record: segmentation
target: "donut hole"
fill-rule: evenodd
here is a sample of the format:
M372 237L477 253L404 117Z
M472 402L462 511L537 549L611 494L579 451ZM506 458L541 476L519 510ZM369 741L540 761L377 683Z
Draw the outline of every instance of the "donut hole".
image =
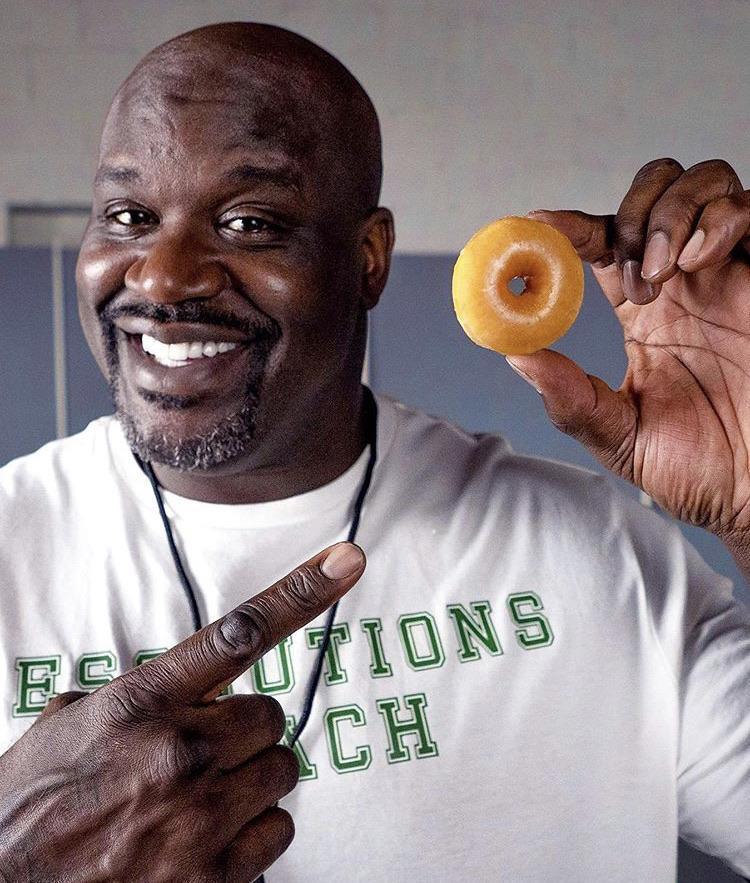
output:
M522 296L527 289L527 286L525 278L520 276L514 276L507 282L507 288L510 293L515 296Z

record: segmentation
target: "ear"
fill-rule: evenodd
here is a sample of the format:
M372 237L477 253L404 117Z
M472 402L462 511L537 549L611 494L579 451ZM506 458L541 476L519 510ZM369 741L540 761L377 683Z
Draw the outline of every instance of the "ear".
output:
M395 240L395 236L393 216L388 209L380 207L371 212L363 222L360 231L360 246L362 257L362 302L366 309L370 310L377 304L388 278L391 256Z

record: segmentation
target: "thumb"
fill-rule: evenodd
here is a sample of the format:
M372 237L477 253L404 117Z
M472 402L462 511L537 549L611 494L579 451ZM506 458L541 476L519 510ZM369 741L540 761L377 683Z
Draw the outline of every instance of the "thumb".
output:
M549 418L557 428L581 442L603 465L621 477L633 481L633 458L637 428L637 414L634 407L623 394L613 390L600 378L587 374L574 362L560 353L548 349L529 355L505 357L511 368L534 387L541 394Z

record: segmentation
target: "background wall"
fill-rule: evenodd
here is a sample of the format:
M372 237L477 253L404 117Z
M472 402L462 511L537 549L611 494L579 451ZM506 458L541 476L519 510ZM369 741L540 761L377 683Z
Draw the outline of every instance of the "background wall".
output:
M477 0L175 0L0 0L0 217L3 203L87 203L100 124L113 91L143 53L171 35L211 21L249 18L282 24L317 40L348 64L370 92L381 115L385 137L386 180L383 200L397 212L399 248L411 252L454 252L476 227L494 217L538 207L578 207L593 211L613 211L635 172L646 160L672 154L685 165L720 155L734 164L744 181L750 171L747 143L747 39L750 15L748 0L628 0L577 0L573 2Z
M141 56L160 41L192 27L218 20L249 19L279 23L317 40L349 65L373 97L383 124L386 173L383 201L396 212L399 253L389 288L373 319L371 347L373 385L476 430L501 431L519 448L594 466L583 450L548 426L537 396L497 358L468 344L452 317L449 299L450 271L455 254L474 229L493 217L540 207L575 207L597 212L614 211L637 169L649 159L670 154L686 165L718 155L731 161L745 182L750 176L747 130L747 39L750 5L746 0L664 2L592 0L565 3L415 0L199 0L0 0L0 245L9 240L8 207L42 206L80 208L88 202L100 125L113 91ZM38 446L58 431L61 389L71 432L108 408L107 396L77 328L72 275L75 253L0 248L0 296L4 319L0 326L0 463ZM624 364L617 325L589 276L583 316L559 347L616 385ZM716 862L682 849L680 883L736 880ZM730 557L702 531L686 531L715 568L737 578Z

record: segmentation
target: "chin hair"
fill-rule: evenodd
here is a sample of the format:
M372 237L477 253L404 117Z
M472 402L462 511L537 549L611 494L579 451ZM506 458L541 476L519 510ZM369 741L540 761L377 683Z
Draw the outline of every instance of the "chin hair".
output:
M166 429L146 429L134 416L122 392L115 328L110 321L104 324L104 339L110 391L114 403L115 415L121 425L130 448L143 462L152 462L183 471L207 470L243 456L252 450L256 433L256 421L266 366L274 344L281 334L274 322L261 333L256 331L256 349L255 358L247 379L243 398L237 410L207 427L200 434L186 438ZM139 395L152 407L167 412L186 410L197 404L197 398L157 394L140 391Z
M130 414L122 409L117 409L116 416L121 425L130 448L141 460L164 465L183 471L197 471L210 469L242 456L249 452L255 436L255 425L256 403L246 402L237 413L224 418L201 434L185 439L165 431L144 432L137 424ZM165 403L165 409L174 410L174 402Z

